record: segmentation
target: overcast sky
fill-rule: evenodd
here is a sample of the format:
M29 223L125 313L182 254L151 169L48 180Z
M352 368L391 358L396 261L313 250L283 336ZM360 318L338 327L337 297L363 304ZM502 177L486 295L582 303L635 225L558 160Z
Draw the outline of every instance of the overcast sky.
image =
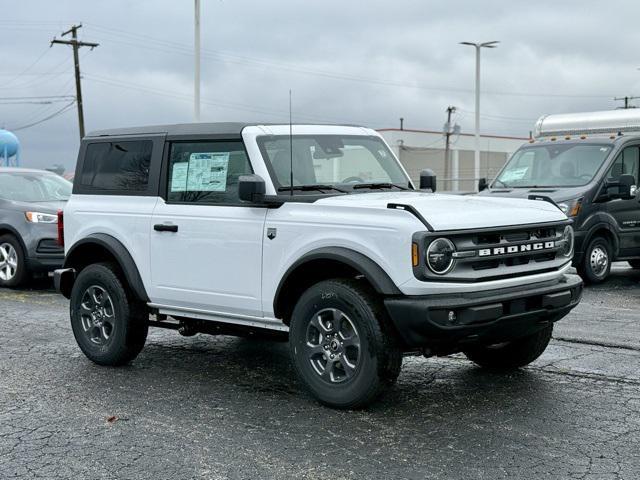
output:
M448 104L460 108L456 120L465 132L473 131L474 89L474 50L457 42L501 40L500 48L482 51L482 133L526 136L540 114L616 108L613 97L640 93L640 59L637 52L640 44L640 2L630 1L432 1L326 0L320 1L202 0L202 121L244 120L269 122L288 121L288 91L292 88L294 122L335 122L356 123L378 128L399 126L399 117L405 117L405 128L441 130ZM193 117L193 0L135 0L86 1L1 0L3 15L0 22L0 98L75 94L71 48L60 44L48 49L49 41L74 23L82 22L81 40L101 43L95 50L81 50L86 130L144 124L189 122ZM17 132L23 147L22 164L42 168L58 162L71 169L75 165L78 143L77 113L74 107L52 119ZM7 105L0 99L0 127L16 129L47 117L63 109L69 100L59 99L59 103Z

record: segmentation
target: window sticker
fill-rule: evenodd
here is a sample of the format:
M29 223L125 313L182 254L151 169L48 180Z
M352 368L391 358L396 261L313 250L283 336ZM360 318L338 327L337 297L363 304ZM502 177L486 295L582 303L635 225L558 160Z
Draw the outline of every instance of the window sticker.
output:
M510 182L520 180L524 178L529 168L530 167L523 167L521 168L508 170L503 173L500 178L500 181Z
M189 162L181 162L173 164L170 192L182 192L186 191L187 180L187 176L189 168Z
M189 158L186 185L187 191L225 192L226 187L229 159L229 152L216 152L214 153L192 153Z

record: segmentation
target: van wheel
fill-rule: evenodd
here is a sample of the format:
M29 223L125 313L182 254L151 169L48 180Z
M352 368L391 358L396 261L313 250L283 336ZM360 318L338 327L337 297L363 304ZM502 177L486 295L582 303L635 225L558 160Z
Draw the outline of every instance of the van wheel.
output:
M148 317L144 305L128 296L122 282L116 272L116 267L108 263L92 264L82 270L72 288L70 303L71 325L76 340L80 348L89 359L100 365L114 366L126 364L135 358L141 351L145 343L148 331Z
M551 340L554 325L550 325L531 335L510 342L493 345L477 347L464 352L468 359L482 367L499 370L511 370L519 368L529 364L541 356Z
M630 266L634 269L640 269L640 260L631 260L628 262Z
M605 237L596 236L589 244L585 252L583 261L579 269L579 272L585 281L589 283L601 283L607 278L610 272L612 259L612 248L609 241Z
M21 245L17 238L9 234L0 236L0 287L14 288L20 286L27 280L28 276L25 255Z
M395 382L401 369L402 357L395 333L391 327L384 305L372 290L360 281L348 279L336 279L321 282L309 288L300 298L293 311L289 333L290 352L297 375L313 396L323 404L336 408L352 409L364 407L372 402L387 388Z

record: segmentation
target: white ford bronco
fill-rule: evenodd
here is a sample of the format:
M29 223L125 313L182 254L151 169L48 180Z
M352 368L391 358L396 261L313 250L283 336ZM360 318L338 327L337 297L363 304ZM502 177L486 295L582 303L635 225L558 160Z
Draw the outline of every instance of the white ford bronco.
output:
M554 323L576 306L582 296L581 278L568 272L573 251L573 231L569 220L552 202L435 194L435 177L424 171L418 190L379 134L368 128L342 126L205 123L110 130L91 133L81 142L73 193L59 219L60 240L65 246L65 267L55 272L56 288L70 300L71 325L78 344L89 359L101 365L121 365L134 359L143 348L149 327L172 328L187 336L197 333L247 335L271 332L289 339L292 362L301 381L320 402L340 409L366 406L398 378L404 354L447 355L461 351L479 366L497 369L521 368L541 355L551 338Z

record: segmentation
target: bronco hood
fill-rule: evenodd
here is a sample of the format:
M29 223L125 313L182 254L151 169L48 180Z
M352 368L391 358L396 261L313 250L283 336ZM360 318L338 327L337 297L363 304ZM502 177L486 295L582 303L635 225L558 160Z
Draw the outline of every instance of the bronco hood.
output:
M386 208L389 203L412 205L436 231L484 228L561 221L567 218L560 210L550 203L544 201L509 198L498 198L473 195L463 196L410 191L404 192L388 192L341 195L318 200L316 204L341 206L359 208Z

